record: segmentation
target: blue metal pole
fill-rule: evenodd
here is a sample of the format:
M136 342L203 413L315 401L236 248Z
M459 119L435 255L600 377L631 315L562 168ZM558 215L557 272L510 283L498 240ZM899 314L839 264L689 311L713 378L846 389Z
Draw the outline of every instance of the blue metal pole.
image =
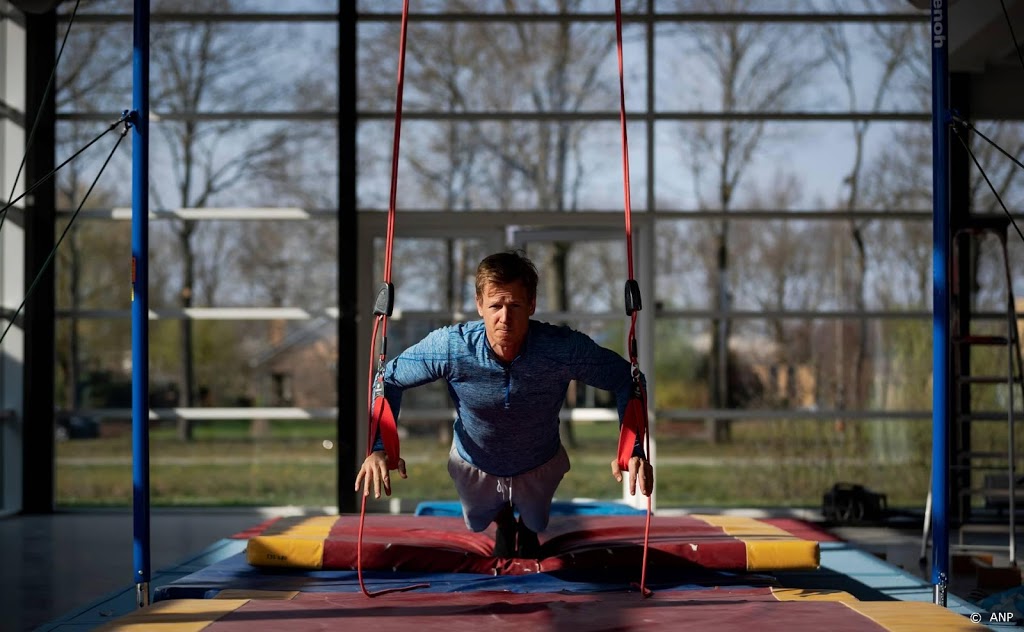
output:
M148 251L149 65L149 0L134 0L133 86L133 110L130 120L133 127L132 204L132 437L133 458L134 574L137 603L140 607L148 605L150 600L149 584L151 579L150 556L149 411L149 387L148 354L149 348Z
M945 607L949 565L949 538L947 514L948 496L949 362L950 350L949 261L950 242L949 211L949 131L948 0L932 0L932 124L933 146L933 412L932 453L932 531L933 543L932 576L934 603Z

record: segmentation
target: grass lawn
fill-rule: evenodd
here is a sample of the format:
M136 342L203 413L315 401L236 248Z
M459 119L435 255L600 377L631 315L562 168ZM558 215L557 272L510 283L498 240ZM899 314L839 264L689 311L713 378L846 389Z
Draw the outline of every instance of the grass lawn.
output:
M735 422L730 443L712 444L695 438L689 428L663 428L658 438L655 462L659 506L787 506L820 507L822 494L837 481L857 482L888 495L890 506L923 508L929 478L927 445L916 435L928 429L909 427L913 422L898 422L895 430L870 427L871 421L841 436L821 422ZM250 438L248 421L198 425L193 442L178 441L172 428L154 428L151 433L150 462L151 501L156 506L336 505L337 470L333 422L272 422L266 437ZM57 444L57 498L61 506L128 506L131 502L131 439L129 433L114 433L101 439L65 441ZM574 428L575 447L568 447L572 468L560 486L557 498L620 499L622 486L612 479L609 465L617 445L617 428L608 424L577 424ZM401 450L408 463L409 479L394 481L394 496L405 499L440 500L456 498L446 470L448 447L433 434L404 438ZM346 490L353 481L340 482Z

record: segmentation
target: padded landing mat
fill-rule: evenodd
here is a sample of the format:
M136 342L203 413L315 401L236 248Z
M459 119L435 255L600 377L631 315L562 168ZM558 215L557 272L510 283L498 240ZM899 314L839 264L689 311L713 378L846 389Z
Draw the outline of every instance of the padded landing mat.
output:
M158 629L168 632L261 632L271 630L305 631L370 629L379 632L392 630L426 632L557 630L650 630L652 623L674 629L713 630L727 632L806 632L884 632L979 631L988 629L951 611L929 603L911 602L866 602L807 599L780 600L775 596L761 597L728 590L657 593L647 600L635 593L598 595L479 593L446 595L442 601L436 595L407 593L386 595L372 599L360 594L313 594L281 595L279 599L208 599L159 602L102 626L103 631L131 632Z
M493 526L481 533L470 532L460 518L421 516L366 516L361 554L363 569L426 572L454 572L511 575L579 569L603 570L639 567L643 559L644 517L584 515L553 517L548 529L540 535L541 559L493 558ZM745 517L692 515L652 518L648 568L700 568L712 570L749 571L808 570L819 567L819 542L805 539L768 522ZM247 546L247 561L254 566L311 569L353 570L357 565L359 516L344 515L279 520L265 526L261 534L252 533Z
M641 568L598 571L593 569L517 575L421 572L364 571L364 583L370 592L426 584L417 593L485 592L541 593L579 593L630 592L632 583L639 581ZM336 593L356 593L360 591L357 572L350 570L318 570L253 567L246 560L243 552L154 589L153 601L210 598L231 589ZM703 570L648 569L647 586L655 591L705 590L710 587L729 588L764 588L787 586L769 574ZM795 588L809 588L817 592L837 592L831 587L805 583ZM799 572L809 576L817 576L823 570Z

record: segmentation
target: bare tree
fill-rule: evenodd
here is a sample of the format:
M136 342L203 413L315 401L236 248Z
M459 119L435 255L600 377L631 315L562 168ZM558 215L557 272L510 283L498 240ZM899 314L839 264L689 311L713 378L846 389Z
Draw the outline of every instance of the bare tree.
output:
M818 52L799 45L804 39L804 26L769 24L752 20L718 23L702 23L680 26L677 33L693 41L693 55L688 66L698 66L692 74L700 77L718 102L711 107L728 113L744 111L771 112L783 110L792 105L812 82L822 60ZM728 211L733 207L737 191L768 134L765 121L724 120L697 124L681 140L691 169L700 207ZM715 228L707 255L713 258L709 268L715 271L709 282L712 307L718 314L712 321L712 338L709 362L712 405L719 410L730 407L729 380L729 345L731 322L728 317L733 293L730 282L730 244L731 222L724 218ZM694 0L678 3L687 9L711 12L740 12L744 4L736 0L721 1ZM715 441L727 441L731 437L729 420L719 420L714 429Z
M81 386L87 377L87 367L101 368L100 350L116 348L125 331L124 323L102 322L81 319L78 312L82 309L117 306L129 307L126 252L130 252L130 234L127 225L113 227L86 221L78 221L68 229L67 237L57 250L57 305L70 311L70 316L57 331L56 362L64 392L58 395L68 409L83 407ZM83 201L83 197L95 174L84 174L73 163L62 176L58 194L58 205L62 208L74 208ZM87 208L102 207L110 195L98 184L86 202ZM67 221L58 223L58 230L62 232ZM95 247L102 242L103 248Z
M825 286L820 279L821 272L826 269L829 255L827 227L820 222L797 220L757 220L734 223L734 243L738 245L734 268L740 273L735 284L739 295L756 308L768 312L813 309L826 301ZM753 186L743 196L746 208L767 210L797 208L802 192L802 181L793 174L780 173L765 187ZM805 362L807 349L793 351L785 320L769 316L766 329L777 349L791 349L780 361Z
M89 365L98 366L99 348L116 348L119 326L81 320L78 313L84 307L102 305L128 305L127 283L115 281L118 273L127 274L129 248L113 246L127 243L128 231L79 220L71 228L57 253L56 268L58 305L70 311L66 326L57 330L56 361L64 392L58 396L70 409L83 406L81 388ZM88 28L79 24L68 33L68 39L56 79L55 96L58 111L95 109L91 105L100 102L113 102L128 90L124 74L110 73L111 68L124 67L130 58L130 50L110 46L111 38L119 32L128 32L127 27L109 26ZM83 199L88 188L96 177L108 142L102 141L91 151L86 152L63 168L57 177L57 202L60 209L73 209L85 201L85 208L109 207L117 198L116 164L125 164L125 152L115 156L103 179L97 182L88 199ZM106 126L95 123L72 123L60 137L58 160L73 155L100 134ZM114 5L108 0L99 0L95 6Z
M863 73L858 74L858 64L850 38L850 24L827 24L823 30L824 49L831 66L837 73L844 89L848 108L853 112L863 105L861 93L868 92L867 111L878 112L888 103L894 84L906 70L906 60L913 56L916 41L920 40L918 25L906 23L889 24L873 23L857 27L868 30L867 41L871 55L878 67L878 78L871 90L864 90ZM837 378L837 408L841 410L849 406L858 410L865 405L867 381L866 368L868 341L868 321L862 318L859 322L857 338L853 346L854 356L848 390L843 361L846 341L842 335L843 328L839 327ZM852 120L853 155L849 172L844 181L847 188L844 198L839 203L839 208L848 212L856 210L864 201L862 193L866 155L865 143L871 120ZM851 292L856 312L865 312L867 299L865 285L869 262L865 221L851 220L847 221L854 257L851 284ZM879 10L878 2L865 0L866 9ZM833 2L833 10L841 10L840 2ZM840 288L846 286L845 279L839 279ZM845 262L838 267L841 272L845 267Z
M167 164L169 177L151 190L156 208L190 208L210 206L229 196L243 197L247 183L281 180L281 164L288 161L289 130L281 125L257 132L250 123L238 119L206 120L192 116L212 109L258 110L279 96L255 74L251 60L268 57L267 37L261 37L247 24L245 33L239 32L240 26L203 22L195 23L166 23L153 31L151 43L154 76L160 78L152 90L155 111L185 114L182 120L152 125L154 140L159 138L168 153ZM177 219L170 223L181 261L179 304L185 310L195 305L199 291L205 291L204 299L212 304L217 294L217 282L229 240L224 225ZM190 406L198 403L194 361L194 323L187 317L181 321L181 363L184 403ZM156 7L154 12L171 10L188 11L203 5L192 0L169 0ZM179 438L191 439L191 422L179 421Z

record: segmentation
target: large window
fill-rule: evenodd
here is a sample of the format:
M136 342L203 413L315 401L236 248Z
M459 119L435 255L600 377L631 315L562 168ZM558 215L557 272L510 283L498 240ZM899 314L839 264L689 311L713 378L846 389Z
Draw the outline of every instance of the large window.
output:
M837 480L856 480L887 492L894 505L920 505L927 493L930 391L930 153L927 16L901 1L854 3L839 17L826 2L624 1L624 69L632 201L645 312L643 367L651 383L661 505L814 505ZM338 348L336 275L358 275L362 332L380 273L380 254L389 195L400 1L357 2L358 92L338 94L336 3L289 4L286 20L260 13L279 9L238 2L195 17L175 3L154 4L152 205L153 407L164 411L154 429L154 503L334 504L334 415L353 406L337 400L332 373L339 363L356 363L364 374L369 348ZM576 0L509 2L412 2L398 184L395 260L397 300L390 353L396 353L435 326L476 317L472 278L479 258L496 249L523 246L542 271L538 317L575 326L611 348L624 351L623 175L614 6ZM58 501L64 503L128 503L130 490L122 395L128 368L127 284L120 282L126 233L127 179L107 178L93 196L59 264L58 402L98 417L100 440L60 443ZM127 18L98 2L73 36L76 65L60 72L60 154L80 146L128 103ZM558 496L618 497L621 491L607 474L617 431L606 396L578 386L569 395L563 434L574 465ZM443 386L412 395L402 411L411 478L394 486L403 501L454 497L444 469L451 415ZM355 177L360 223L357 270L337 269L337 178ZM339 98L357 102L358 164L339 164L336 152ZM95 169L87 159L60 179L64 205L73 208Z
M336 502L337 232L338 11L336 2L289 3L286 15L277 3L221 2L212 14L193 2L154 2L151 27L150 262L150 374L152 499L154 504L267 504L332 505ZM75 412L83 429L58 434L57 501L63 504L125 504L131 501L130 388L131 371L128 272L131 153L127 142L92 192L58 261L57 407ZM89 2L74 20L64 64L59 69L59 154L70 155L131 105L131 17L121 2ZM93 149L60 174L59 193L63 209L75 210L107 152Z

